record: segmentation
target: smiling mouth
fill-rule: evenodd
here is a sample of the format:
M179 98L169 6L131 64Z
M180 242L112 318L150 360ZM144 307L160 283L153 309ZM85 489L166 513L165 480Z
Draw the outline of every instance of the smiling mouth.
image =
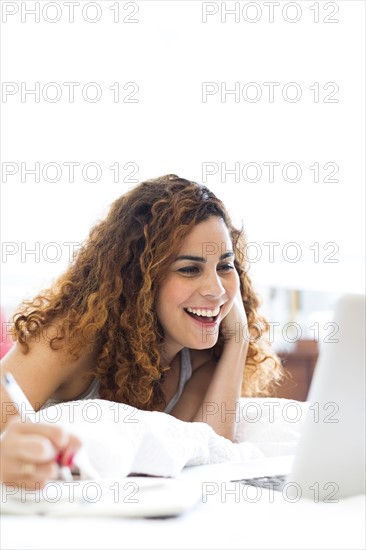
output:
M221 306L220 309L219 313L215 316L211 317L203 316L196 314L192 312L187 311L187 310L185 307L184 310L189 316L190 316L196 320L197 320L203 323L210 324L216 322L216 321L219 316L221 311Z

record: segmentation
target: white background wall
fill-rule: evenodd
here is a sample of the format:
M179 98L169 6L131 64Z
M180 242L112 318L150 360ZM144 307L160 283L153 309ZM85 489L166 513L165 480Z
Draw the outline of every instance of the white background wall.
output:
M30 295L62 271L70 257L68 242L82 242L91 226L106 213L110 202L135 184L127 178L133 169L135 182L171 172L190 179L205 181L227 204L238 224L242 219L250 242L256 243L251 256L261 253L261 259L252 263L252 275L259 288L282 287L339 292L364 289L364 251L365 45L364 27L365 3L358 0L278 2L254 2L146 1L42 2L2 2L2 182L1 186L2 276L2 304L7 312L26 295ZM204 82L214 83L212 89L239 87L240 96L215 94L203 99ZM302 174L298 182L285 180L281 171L287 163L296 163ZM243 166L255 162L263 172L258 181L245 181ZM296 248L285 248L293 241L302 254L298 262L283 261L282 250L292 258ZM92 183L96 170L81 171L88 162L99 166L100 178ZM80 163L71 182L66 163ZM59 182L48 181L58 175L54 168L43 169L49 162L60 166ZM33 168L40 163L40 181L23 169ZM280 163L271 182L267 162ZM220 168L241 168L238 180ZM271 263L267 242L278 243ZM66 82L77 83L73 103ZM120 167L119 181L114 183L111 165ZM118 103L110 87L119 82L120 94ZM132 104L123 100L129 92L138 89ZM205 178L205 162L217 172ZM40 95L20 93L39 86ZM314 164L319 163L319 182L314 179ZM293 167L284 176L289 180L296 178ZM325 180L335 166L337 170L331 182ZM275 83L273 98L269 98L270 82ZM39 8L39 23L30 11ZM246 178L256 179L253 167ZM93 102L97 88L101 93L100 99ZM314 242L319 250L318 262L315 256ZM253 102L256 92L263 95ZM293 102L296 91L301 97Z

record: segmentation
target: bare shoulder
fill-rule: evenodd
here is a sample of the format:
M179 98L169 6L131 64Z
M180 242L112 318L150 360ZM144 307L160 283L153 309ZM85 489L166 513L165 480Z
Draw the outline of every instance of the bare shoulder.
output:
M63 340L57 340L57 345L50 347L51 340L60 335L59 327L55 324L44 327L40 336L26 339L29 349L26 353L23 347L17 342L2 360L1 371L12 373L35 409L39 409L51 396L55 396L60 389L71 384L75 384L75 396L81 393L85 387L86 381L82 379L87 372L95 355L95 348L90 344L86 345L78 357L70 355L67 337Z

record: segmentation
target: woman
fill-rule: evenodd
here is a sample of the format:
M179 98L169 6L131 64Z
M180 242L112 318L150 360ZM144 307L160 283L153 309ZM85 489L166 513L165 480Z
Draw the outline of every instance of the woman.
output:
M22 306L14 317L13 336L17 343L3 361L2 371L11 371L36 410L54 403L90 398L99 398L125 403L146 410L164 411L182 420L207 422L217 433L233 440L235 434L235 409L240 396L265 396L282 377L280 361L269 348L264 336L268 329L267 321L257 313L259 303L246 270L244 252L245 242L241 232L233 227L223 203L203 185L170 175L141 183L114 202L106 219L95 226L68 269L53 286ZM70 464L79 442L58 427L10 421L2 437L2 481L35 482L42 484L57 476L56 457L61 453L63 464ZM1 421L4 427L10 417L9 405ZM4 394L3 401L11 401Z

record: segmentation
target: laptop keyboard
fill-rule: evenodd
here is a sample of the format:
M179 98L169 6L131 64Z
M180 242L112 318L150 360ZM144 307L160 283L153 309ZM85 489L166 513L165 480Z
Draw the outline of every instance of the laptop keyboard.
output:
M281 491L286 483L287 475L275 475L271 476L258 477L245 479L235 480L231 481L235 482L258 487L269 488L273 488L273 490Z

